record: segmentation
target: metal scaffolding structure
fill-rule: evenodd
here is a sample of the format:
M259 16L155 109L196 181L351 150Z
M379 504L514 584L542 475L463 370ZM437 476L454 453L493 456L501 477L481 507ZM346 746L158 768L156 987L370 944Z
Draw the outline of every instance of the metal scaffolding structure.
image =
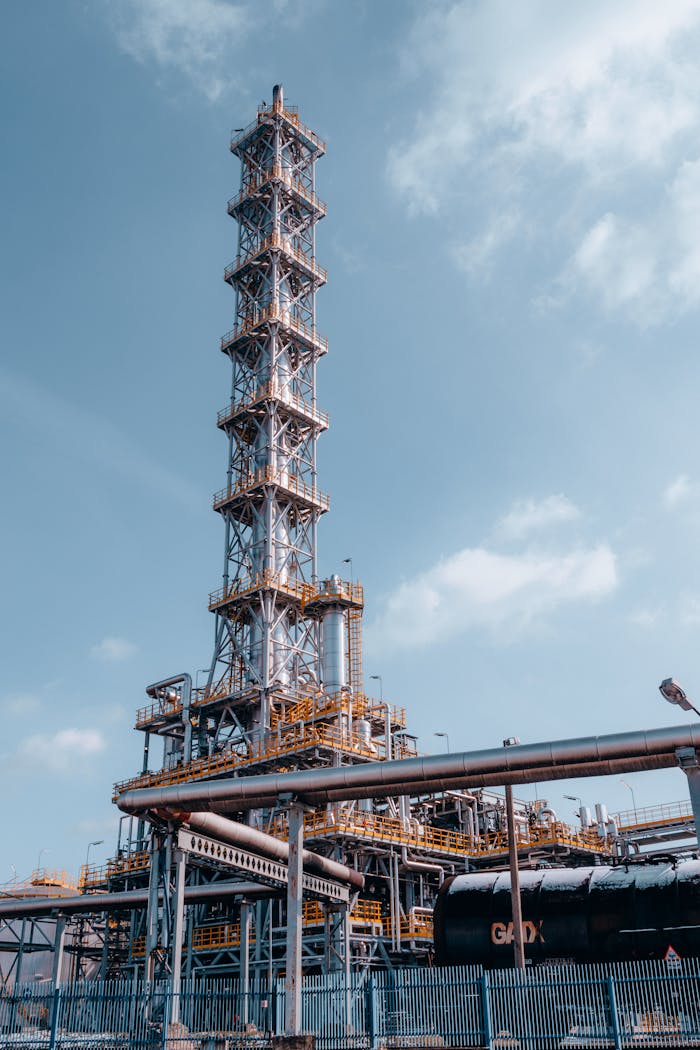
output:
M135 728L144 734L142 771L114 786L115 802L131 790L310 769L338 769L417 756L416 738L409 732L405 709L365 693L362 670L362 586L338 577L318 578L317 527L330 502L317 485L316 445L329 420L317 405L315 372L329 344L316 330L316 294L327 279L315 256L315 231L327 208L316 194L315 166L326 150L323 141L303 124L277 85L270 105L261 105L252 124L235 135L229 147L241 163L241 188L227 206L238 227L238 253L223 275L235 294L235 323L220 344L231 365L230 399L216 420L227 441L226 483L212 501L224 524L223 580L208 600L215 619L215 644L205 683L199 686L188 673L175 674L146 688L148 703L137 711ZM432 953L432 905L445 876L473 869L507 867L509 847L504 798L493 786L504 783L495 772L487 786L449 791L416 782L390 796L326 801L302 808L294 798L278 798L251 811L231 803L226 814L249 831L247 845L197 827L189 814L159 808L122 819L116 854L105 866L84 866L78 888L86 900L96 897L90 920L72 919L70 945L78 978L86 972L86 959L101 977L171 977L228 975L272 983L285 971L290 937L299 932L304 970L308 974L364 968L387 969L428 963ZM594 819L584 808L575 827L560 820L545 800L515 803L516 848L521 865L598 863L621 857L641 838L663 842L669 819L679 833L691 828L691 810L628 820L622 831L601 809ZM304 904L292 914L284 889L294 877L303 883ZM282 855L264 843L265 835L290 845ZM306 870L302 844L323 860ZM13 926L3 944L18 940L16 917L0 920ZM363 877L343 881L342 866ZM249 881L232 888L232 874Z

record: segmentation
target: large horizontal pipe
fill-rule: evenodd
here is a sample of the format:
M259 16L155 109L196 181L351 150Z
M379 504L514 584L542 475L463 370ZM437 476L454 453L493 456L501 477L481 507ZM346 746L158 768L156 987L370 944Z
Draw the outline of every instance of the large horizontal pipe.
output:
M205 835L209 835L226 843L244 848L249 848L262 855L286 864L289 858L289 844L272 836L247 825L229 820L224 817L209 813L192 813L181 815L191 829ZM304 869L361 889L364 885L364 877L360 872L305 849L302 853L302 861Z
M225 811L244 810L274 805L281 795L291 795L315 805L344 800L409 795L460 788L536 782L573 777L584 777L676 766L678 748L700 748L700 724L664 728L476 751L321 769L310 769L286 773L255 775L125 791L116 802L124 812L137 813L160 808Z
M104 894L88 894L70 897L39 897L15 899L0 899L0 919L17 918L46 915L57 913L70 914L100 913L124 909L135 909L148 904L148 888L136 890ZM185 888L185 902L189 904L212 900L220 900L233 896L267 898L283 895L283 890L253 882L235 882L225 881Z

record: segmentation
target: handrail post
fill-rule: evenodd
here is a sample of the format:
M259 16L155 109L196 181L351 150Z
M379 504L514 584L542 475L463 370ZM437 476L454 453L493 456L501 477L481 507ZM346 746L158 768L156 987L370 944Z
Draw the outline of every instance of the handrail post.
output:
M621 1050L622 1045L621 1041L618 1011L614 980L613 976L609 975L606 980L611 1020L613 1039L615 1050Z
M480 980L481 1004L482 1008L483 1046L491 1050L492 1046L491 1002L490 999L490 985L488 972L484 972Z
M366 1001L367 1023L370 1050L376 1050L378 1043L377 1035L376 1012L375 984L373 976L370 973L367 983L366 990Z

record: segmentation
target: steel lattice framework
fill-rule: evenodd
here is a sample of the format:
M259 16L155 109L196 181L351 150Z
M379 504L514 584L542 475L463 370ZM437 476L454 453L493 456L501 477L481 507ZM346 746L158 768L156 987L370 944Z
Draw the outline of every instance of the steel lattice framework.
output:
M225 521L225 556L222 588L210 596L210 607L216 616L215 643L207 690L212 699L207 711L216 723L214 746L243 733L247 739L264 739L275 706L315 687L319 680L318 620L304 615L304 599L311 595L316 577L316 530L319 517L329 508L328 498L316 489L316 442L328 421L316 405L316 364L328 347L315 328L315 294L327 277L315 258L315 227L326 211L314 190L314 165L325 149L320 139L301 124L295 111L284 107L282 91L278 86L271 106L259 109L256 121L231 141L231 150L242 162L241 190L228 204L228 212L239 223L238 255L224 275L236 294L236 324L220 343L232 364L231 403L218 415L218 425L228 438L227 485L214 496L214 507Z

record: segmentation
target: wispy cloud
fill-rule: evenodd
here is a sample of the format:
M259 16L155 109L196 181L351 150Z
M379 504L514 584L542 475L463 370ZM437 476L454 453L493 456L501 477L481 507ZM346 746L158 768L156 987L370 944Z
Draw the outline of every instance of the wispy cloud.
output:
M599 0L582 5L562 5L551 0L514 5L507 0L455 0L451 3L422 6L401 52L406 75L425 79L426 102L406 136L394 142L388 156L388 177L411 211L450 215L455 263L472 278L489 271L499 250L515 237L536 228L545 231L554 261L553 243L571 260L566 272L568 295L580 288L597 296L606 310L624 309L653 295L653 308L640 319L646 324L699 304L700 250L693 235L700 197L696 170L700 127L700 70L694 57L700 38L700 0L683 0L664 6L653 0L621 0L612 6ZM464 201L465 187L476 206L471 213L491 215L482 229L455 229L456 201ZM569 188L566 200L546 190L565 172ZM620 194L621 179L629 192Z
M68 454L99 466L101 470L120 475L129 482L160 492L170 502L190 511L198 511L205 496L189 482L154 460L103 415L98 416L42 388L22 377L5 370L0 370L0 403L6 418L14 416L23 424L35 430L38 415L43 419L46 431L63 454Z
M22 716L34 714L41 708L41 701L36 695L29 693L16 693L5 697L0 703L0 709L7 714L15 716Z
M92 728L65 728L53 734L34 734L21 740L14 755L10 760L10 764L25 768L66 773L70 772L81 773L86 761L92 759L105 750L106 742L101 732Z
M540 500L528 499L515 502L505 516L500 519L496 526L496 532L501 536L508 539L520 539L531 533L576 520L581 516L579 508L563 494L554 494Z
M253 21L253 5L225 0L119 0L109 9L119 44L132 58L142 63L154 63L159 69L181 72L211 101L216 101L233 82L232 71L236 65L232 57L245 39Z
M662 495L663 504L669 510L675 509L680 505L688 501L693 492L693 487L690 479L687 474L680 474L668 484Z
M521 629L535 619L565 604L601 599L611 594L618 585L616 556L606 543L594 547L578 548L564 553L526 552L519 554L505 554L479 547L462 549L423 572L399 585L387 598L380 616L370 629L371 646L397 649L422 647L460 635L471 629L487 627L496 631L503 637Z
M137 649L136 645L123 637L107 636L91 648L90 653L92 657L108 663L115 663L122 662L130 658L135 653Z

